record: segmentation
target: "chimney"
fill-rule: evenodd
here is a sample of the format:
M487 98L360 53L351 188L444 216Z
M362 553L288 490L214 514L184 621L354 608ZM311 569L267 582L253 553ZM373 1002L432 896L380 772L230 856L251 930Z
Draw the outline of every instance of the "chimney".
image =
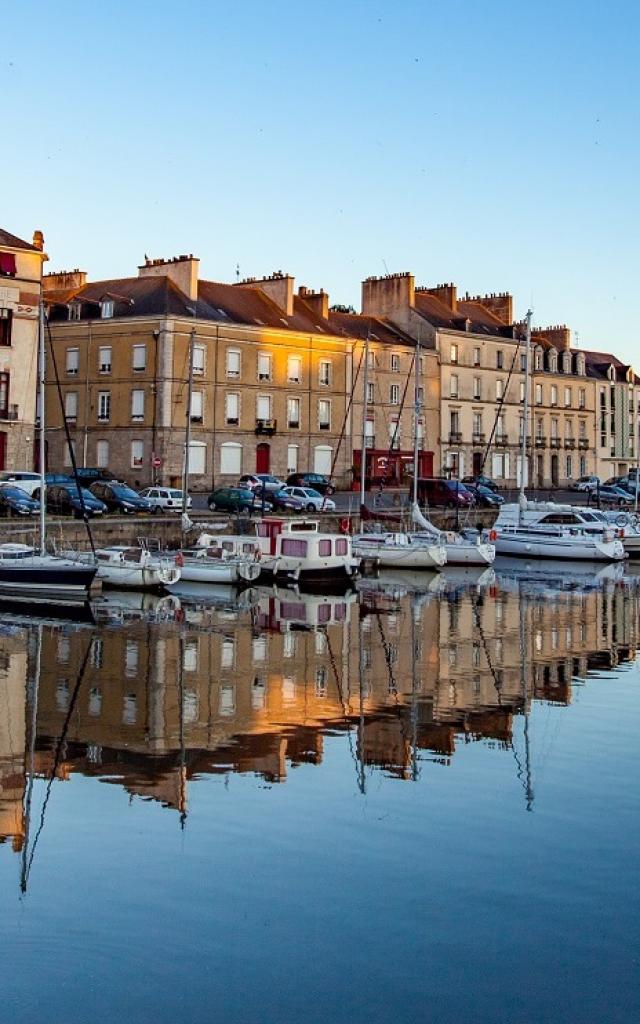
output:
M248 278L240 282L239 285L261 290L274 302L287 317L293 316L294 283L295 279L291 276L280 271L275 271L271 276L260 279Z
M544 339L560 351L571 351L571 330L565 325L556 325L543 328L532 328L532 337Z
M513 323L513 300L512 295L507 292L501 293L491 293L490 295L478 296L470 300L478 302L486 308L504 324L510 327Z
M386 318L408 330L411 313L415 305L415 277L408 272L379 277L369 277L362 284L362 314L372 316Z
M43 251L44 247L44 237L43 232L39 230L35 230L33 234L32 244L38 251Z
M198 283L199 259L191 255L181 255L168 260L145 258L145 263L138 267L138 277L168 277L191 301L198 301Z
M66 271L54 272L43 275L43 290L44 294L56 291L65 290L75 290L83 287L87 282L87 273L76 268L72 271Z
M298 292L299 297L309 306L313 309L317 316L323 319L328 319L329 309L329 295L322 288L317 292L300 285Z
M437 298L457 314L458 310L457 299L457 286L452 283L444 283L431 288L425 288L424 292Z

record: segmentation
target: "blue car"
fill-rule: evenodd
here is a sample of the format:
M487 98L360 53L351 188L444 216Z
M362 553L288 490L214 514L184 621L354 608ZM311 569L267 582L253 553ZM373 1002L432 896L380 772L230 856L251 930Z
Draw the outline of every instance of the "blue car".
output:
M65 484L52 485L46 489L46 506L48 511L58 515L71 515L80 519L85 513L90 517L104 514L107 510L105 504L97 499L88 491L84 489L80 490L75 482L71 481Z
M27 492L16 486L7 485L0 487L0 515L5 516L17 515L20 516L28 516L37 514L40 509L40 502L30 496Z

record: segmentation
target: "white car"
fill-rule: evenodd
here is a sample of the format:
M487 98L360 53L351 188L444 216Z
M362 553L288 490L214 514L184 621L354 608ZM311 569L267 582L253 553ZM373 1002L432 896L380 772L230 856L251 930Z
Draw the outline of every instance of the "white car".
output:
M35 491L40 487L41 481L40 474L28 471L2 471L0 474L0 486L7 484L17 486L27 493L31 498Z
M153 506L154 512L165 511L170 511L181 512L183 507L183 491L179 489L160 487L150 487L140 492L140 496L148 500ZM192 501L190 497L187 498L187 509L191 509Z
M331 512L335 510L336 506L334 501L330 498L324 496L314 489L297 486L286 486L282 488L283 492L302 501L306 510L312 512Z

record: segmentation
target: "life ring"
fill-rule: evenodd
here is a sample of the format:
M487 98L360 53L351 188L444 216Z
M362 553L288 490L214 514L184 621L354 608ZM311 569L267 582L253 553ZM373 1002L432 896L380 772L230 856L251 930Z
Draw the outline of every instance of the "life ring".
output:
M627 520L625 513L619 513L615 521L617 526L621 527L625 525Z
M347 517L343 517L340 521L340 531L344 534L348 534L350 531L350 519Z
M489 541L492 543L496 541L498 536L497 531L493 529L489 531Z
M255 550L254 555L254 561L258 562L261 560L262 556L262 550L259 548Z
M184 567L184 556L181 551L176 554L175 559L175 565L179 567Z

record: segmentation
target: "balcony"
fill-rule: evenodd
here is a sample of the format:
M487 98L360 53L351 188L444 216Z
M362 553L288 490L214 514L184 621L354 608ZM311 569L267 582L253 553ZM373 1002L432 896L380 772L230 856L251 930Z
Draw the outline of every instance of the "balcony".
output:
M300 424L299 420L289 420L287 425L289 429L294 429L298 430L300 428Z
M575 438L565 438L564 445L565 449L573 450L576 446Z
M449 434L449 443L453 444L462 443L462 432L458 431L451 431Z
M535 448L546 448L546 437L542 435L535 435Z
M9 421L17 421L19 414L19 407L15 404L11 404L11 405L0 408L0 420Z
M257 418L256 420L255 435L262 435L273 436L277 429L277 420L273 419Z
M589 439L585 437L578 438L578 448L582 450L587 450L589 446Z
M550 449L557 449L561 448L561 441L559 437L550 437Z
M508 434L496 434L495 444L500 446L504 446L508 445Z
M475 445L481 445L485 444L486 435L482 432L474 432L472 435L472 443Z

